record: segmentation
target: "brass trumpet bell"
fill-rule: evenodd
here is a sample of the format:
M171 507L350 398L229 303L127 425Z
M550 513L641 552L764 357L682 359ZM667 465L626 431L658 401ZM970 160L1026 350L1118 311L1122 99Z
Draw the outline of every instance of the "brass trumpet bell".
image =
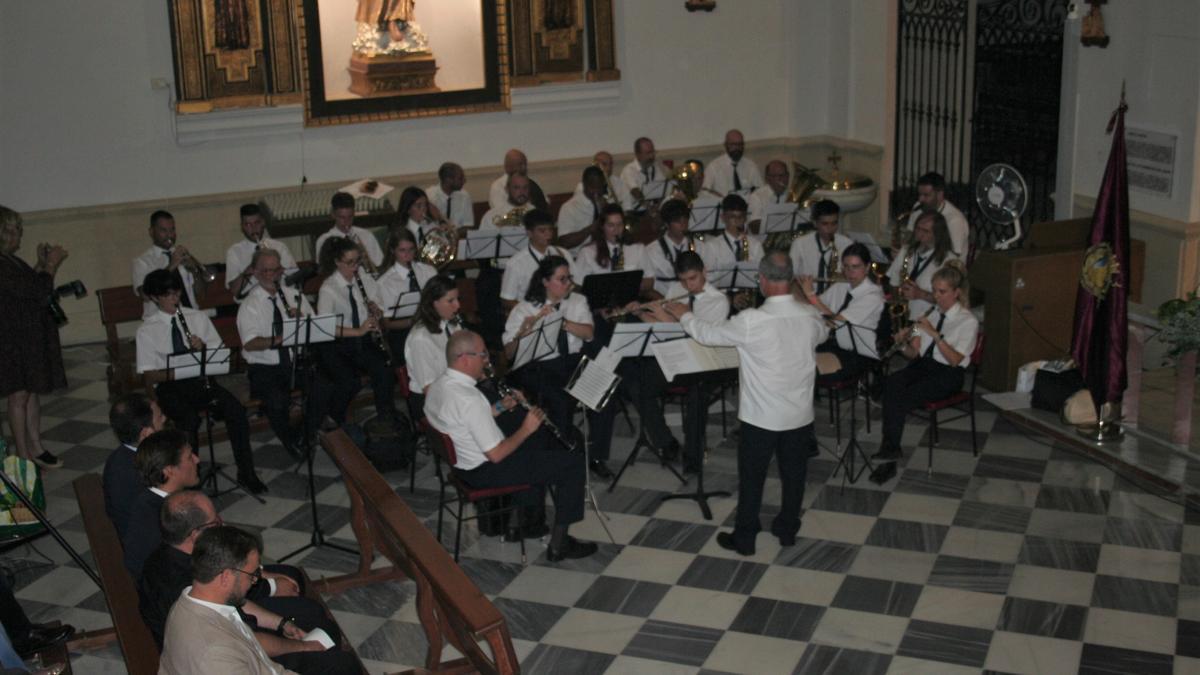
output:
M701 168L699 164L695 162L685 162L673 171L672 176L672 180L675 184L677 189L684 195L689 206L693 203L698 196L699 192L699 188L695 182L695 178L701 173Z

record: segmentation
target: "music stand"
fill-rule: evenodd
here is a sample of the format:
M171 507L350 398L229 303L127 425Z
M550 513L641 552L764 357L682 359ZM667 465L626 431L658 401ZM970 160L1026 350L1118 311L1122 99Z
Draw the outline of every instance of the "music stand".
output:
M856 483L863 473L869 470L874 471L874 467L869 457L859 443L857 439L857 420L856 416L857 400L863 374L859 373L855 378L853 395L850 400L851 406L849 436L846 446L837 457L837 466L832 474L837 475L838 469L843 471L841 490L843 492L848 481L852 485ZM857 354L856 344L855 325L848 321L843 321L839 326L835 327L834 332L844 328L848 330L850 337L852 351ZM833 392L833 404L840 407L842 402L837 393ZM856 464L858 456L862 459L864 465L856 470Z
M721 200L714 196L702 196L692 201L688 225L688 232L710 232L722 229L719 219L721 208Z
M619 385L621 378L614 372L603 367L599 362L609 357L599 357L595 361L583 354L565 388L566 393L577 402L594 412L598 412L606 406ZM608 516L601 510L587 475L590 460L589 439L585 435L584 444L584 486L586 498L591 505L601 525L612 543L617 544L606 522ZM590 436L590 423L587 423L587 435Z
M283 337L281 346L294 349L292 382L294 390L297 377L297 369L301 354L305 353L310 345L334 341L342 316L338 314L327 314L316 316L308 315L284 320L281 333ZM308 492L312 525L312 532L310 542L279 558L280 563L310 549L325 546L351 554L359 554L357 550L328 541L319 520L315 492L314 460L315 454L307 433L301 433L300 449L307 464L308 480ZM302 391L302 410L309 414L306 403L308 394Z
M781 233L794 233L801 230L812 229L806 213L807 209L802 210L799 205L791 202L785 202L774 204L769 204L764 208L761 231L766 234Z
M656 201L660 202L666 199L670 193L670 189L673 185L673 181L669 179L658 179L647 182L640 188L644 199L648 201Z
M700 436L698 440L702 455L696 471L696 491L664 495L660 500L690 499L696 501L705 520L713 520L712 511L707 501L712 497L730 497L731 493L723 490L709 491L704 490L704 465L703 450L706 446L707 425L698 425ZM738 375L738 369L734 368L683 374L678 375L674 381L678 384L689 387L689 396L699 396L699 405L704 406L708 404L704 389L705 385L722 384L731 379L736 382Z
M459 243L456 260L488 260L510 258L528 244L527 234L523 228L501 228L490 227L468 231L465 237L459 239Z
M716 288L726 292L733 292L739 290L757 290L759 286L758 281L758 264L750 261L739 261L730 266L717 267L708 271L707 282Z
M167 355L167 369L171 371L175 381L200 378L206 395L205 408L205 430L208 442L209 464L201 476L197 487L202 490L208 485L208 495L214 500L224 494L240 489L261 503L266 504L264 499L250 492L246 486L226 473L222 464L216 463L215 450L212 438L213 432L214 409L210 376L230 373L230 350L224 347L212 348L205 347L199 350ZM219 488L219 478L224 478L234 485L224 491Z
M639 269L589 274L583 280L583 295L587 298L589 307L595 310L622 307L631 302L637 300L642 279L644 275L643 271Z
M560 313L556 312L544 318L527 334L518 338L510 372L514 371L527 364L541 359L557 352L557 340L565 319Z

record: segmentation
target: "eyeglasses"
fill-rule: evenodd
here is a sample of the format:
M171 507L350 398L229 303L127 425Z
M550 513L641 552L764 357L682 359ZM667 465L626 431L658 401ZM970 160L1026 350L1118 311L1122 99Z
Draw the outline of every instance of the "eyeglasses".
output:
M489 356L488 352L483 351L481 352L464 352L459 355L462 356L475 356L480 358L487 359Z
M249 576L253 579L253 583L257 584L263 577L263 570L261 566L253 572L246 572L237 568L227 568L232 571Z

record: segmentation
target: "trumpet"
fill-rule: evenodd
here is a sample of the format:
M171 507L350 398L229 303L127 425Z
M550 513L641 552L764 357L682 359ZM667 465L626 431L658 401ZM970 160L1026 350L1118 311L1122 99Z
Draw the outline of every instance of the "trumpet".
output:
M372 277L377 277L379 272L377 267L370 257L358 236L352 233L350 237L355 243L359 250L360 254L360 263ZM364 290L364 300L366 297ZM361 281L359 283L361 287Z
M501 378L497 377L490 362L484 366L484 376L494 382L497 394L502 398L512 397L521 407L528 411L532 409L529 403L515 393L513 389ZM560 443L569 451L576 451L575 443L555 424L547 417L543 417L543 425L554 437Z
M193 257L190 252L184 249L184 255L180 263L194 276L202 279L206 284L215 282L216 274L211 270Z
M885 362L897 353L901 351L911 338L916 325L915 322L910 324L900 331L892 346L879 359ZM921 317L922 319L927 318L937 307L933 304Z
M383 353L386 367L391 368L393 363L387 341L384 338L382 329L377 323L376 327L371 331L373 339L377 348ZM369 305L370 301L364 284L357 268L355 271L355 282L365 302Z
M639 304L639 305L631 309L621 310L610 315L606 318L613 321L626 316L641 313L655 306L662 306L668 304L685 300L692 294L685 293L674 297L661 299Z

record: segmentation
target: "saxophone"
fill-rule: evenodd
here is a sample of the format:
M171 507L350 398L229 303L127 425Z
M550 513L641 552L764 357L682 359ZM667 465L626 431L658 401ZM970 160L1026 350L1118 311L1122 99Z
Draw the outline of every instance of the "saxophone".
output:
M888 309L891 316L893 328L900 329L907 327L911 323L908 319L909 304L900 291L904 284L911 281L910 272L915 253L914 251L907 251L901 262L899 273L899 283L893 290L894 297L889 303Z
M740 261L749 261L750 259L748 235L744 232L743 232L740 243Z

